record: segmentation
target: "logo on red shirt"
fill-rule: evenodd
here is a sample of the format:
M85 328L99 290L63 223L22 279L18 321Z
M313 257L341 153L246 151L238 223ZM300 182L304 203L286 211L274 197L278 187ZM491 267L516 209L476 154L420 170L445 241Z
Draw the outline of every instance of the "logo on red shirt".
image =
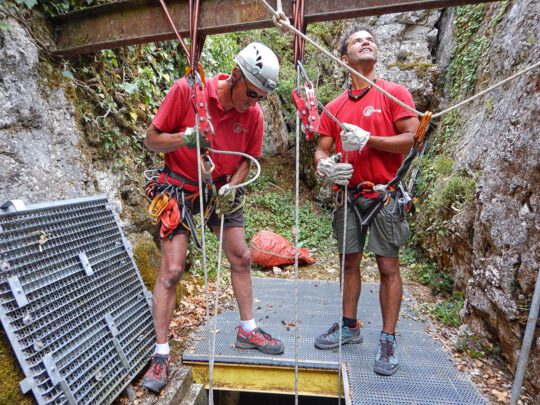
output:
M235 123L233 127L233 132L237 134L239 134L246 130L242 127L240 123Z
M372 106L367 106L364 110L363 112L364 116L368 117L372 115L373 113L378 112L376 113L380 113L382 112L381 109L376 109Z

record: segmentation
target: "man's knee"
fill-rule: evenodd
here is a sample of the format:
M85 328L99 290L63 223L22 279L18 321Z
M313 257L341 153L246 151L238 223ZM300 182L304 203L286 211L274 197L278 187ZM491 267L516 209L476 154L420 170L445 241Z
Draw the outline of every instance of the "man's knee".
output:
M169 289L170 288L175 288L182 276L184 271L184 265L173 265L175 266L170 266L166 268L160 272L159 277L165 288Z
M251 254L249 249L244 249L232 255L230 259L233 271L244 271L249 270L250 266L251 258Z
M400 275L399 268L399 262L397 258L380 257L380 255L377 259L378 266L381 277L385 278L386 277L395 277Z

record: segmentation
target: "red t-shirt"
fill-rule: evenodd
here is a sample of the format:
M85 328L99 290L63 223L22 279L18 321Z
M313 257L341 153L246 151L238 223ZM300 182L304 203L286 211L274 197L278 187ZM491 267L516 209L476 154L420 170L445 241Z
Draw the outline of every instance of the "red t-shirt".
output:
M357 101L350 100L346 91L325 106L340 122L354 124L376 136L393 136L399 134L394 124L397 120L406 117L413 117L417 115L404 108L373 87L364 97ZM370 181L376 184L386 184L394 177L402 162L404 155L380 151L365 146L360 152L356 151L349 152L348 162L352 164L354 168L353 175L350 180L350 186L353 187L364 181ZM324 112L321 117L321 121L318 132L322 135L334 138L336 154L341 151L345 160L345 153L342 148L340 132L341 128ZM414 102L411 95L404 86L378 79L375 83L406 104L414 108ZM353 90L354 95L361 94L362 90Z
M234 109L224 112L218 100L217 93L218 81L228 79L229 75L221 74L206 80L206 95L209 115L215 132L211 142L211 148L218 150L226 150L246 153L256 158L260 157L262 152L263 132L263 116L260 106L256 105L241 113ZM195 114L191 100L191 90L185 78L181 78L174 84L161 104L157 113L153 120L153 124L158 130L169 133L183 132L186 128L195 126ZM183 147L165 154L165 164L171 170L193 181L198 180L197 154L196 150ZM209 153L215 165L213 178L233 175L241 159L241 156ZM185 188L191 191L195 191L197 187L185 184ZM167 181L176 184L180 184L169 177ZM162 175L160 181L166 176Z

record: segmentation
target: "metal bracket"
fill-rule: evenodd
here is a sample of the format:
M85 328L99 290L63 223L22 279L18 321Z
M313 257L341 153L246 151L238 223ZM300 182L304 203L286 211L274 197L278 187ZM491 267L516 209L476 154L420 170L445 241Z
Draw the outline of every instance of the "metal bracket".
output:
M8 283L11 289L13 295L19 307L22 307L28 304L28 300L25 294L21 283L18 277L16 276L15 276L8 279Z
M61 377L53 357L50 353L43 356L43 363L53 385L59 385L61 389L66 397L68 404L73 405L77 405L77 402L67 383L65 379Z
M20 381L19 385L21 390L23 394L26 394L35 387L35 383L34 378L29 376L24 379Z
M130 364L126 356L118 338L113 338L112 340L115 347L119 355L121 361L123 365L126 369L130 369Z
M112 316L109 312L104 316L107 326L113 337L112 341L119 355L121 361L123 365L126 369L130 369L130 364L127 358L118 338L116 337L119 333Z
M7 213L22 211L26 210L26 206L22 200L16 200L18 199L14 200L10 200L3 203L0 207L0 211Z
M119 333L111 314L110 313L106 313L104 317L108 328L111 333L113 337L116 337Z
M88 258L86 254L83 252L78 254L78 256L81 263L87 276L92 276L94 273Z

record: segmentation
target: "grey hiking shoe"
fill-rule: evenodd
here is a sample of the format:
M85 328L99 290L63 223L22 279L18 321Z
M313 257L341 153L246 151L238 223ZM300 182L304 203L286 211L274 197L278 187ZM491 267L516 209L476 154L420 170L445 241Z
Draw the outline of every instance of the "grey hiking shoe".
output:
M394 335L392 335L382 332L380 339L380 343L374 366L374 372L381 375L389 376L394 374L398 370L399 366L397 352L397 343Z
M339 327L338 323L334 323L330 329L316 338L314 343L316 348L323 349L323 350L336 348L339 347ZM361 334L360 322L357 322L356 328L350 328L346 326L342 326L342 340L341 338L342 345L356 343L360 343L364 340Z
M163 387L167 384L168 377L170 372L170 357L167 355L154 354L152 357L150 366L143 379L143 386L149 390L154 392L159 393Z

